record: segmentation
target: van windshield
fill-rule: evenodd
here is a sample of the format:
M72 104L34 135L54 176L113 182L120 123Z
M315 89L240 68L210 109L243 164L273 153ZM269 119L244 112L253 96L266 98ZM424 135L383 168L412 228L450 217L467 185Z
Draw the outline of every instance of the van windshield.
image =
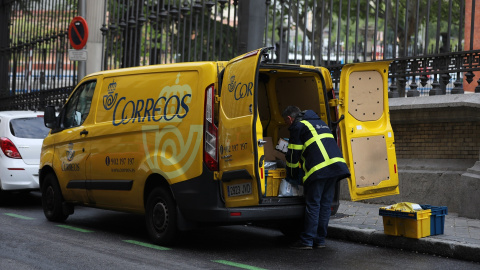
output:
M20 138L40 139L44 139L49 133L50 129L44 126L44 117L30 117L28 118L22 118L12 119L10 122L10 130L13 136Z

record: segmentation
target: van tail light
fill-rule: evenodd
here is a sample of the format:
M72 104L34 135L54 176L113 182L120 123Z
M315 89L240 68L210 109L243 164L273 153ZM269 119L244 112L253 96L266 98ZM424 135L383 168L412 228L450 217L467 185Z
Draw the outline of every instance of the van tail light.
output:
M217 138L218 130L214 123L214 109L215 95L214 86L213 84L206 88L204 115L205 115L204 130L204 161L208 169L212 171L218 171L218 155Z
M20 159L22 158L19 152L16 147L10 139L1 137L3 138L0 138L0 146L3 152L7 157L16 159Z

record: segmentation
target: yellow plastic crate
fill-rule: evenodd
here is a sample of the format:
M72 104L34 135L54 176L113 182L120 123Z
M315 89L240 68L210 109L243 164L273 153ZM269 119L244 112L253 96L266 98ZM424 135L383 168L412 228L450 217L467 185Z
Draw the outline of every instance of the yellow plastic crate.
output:
M285 178L286 176L286 169L282 168L279 169L266 171L266 194L264 194L268 197L274 197L278 196L278 192L281 180Z
M384 233L388 235L398 236L400 234L398 234L396 217L387 216L383 216Z
M418 239L423 237L430 236L431 232L431 223L430 219L431 213L431 209L424 210L412 212L406 212L390 210L380 209L380 213L383 217L384 233L388 235L401 236Z

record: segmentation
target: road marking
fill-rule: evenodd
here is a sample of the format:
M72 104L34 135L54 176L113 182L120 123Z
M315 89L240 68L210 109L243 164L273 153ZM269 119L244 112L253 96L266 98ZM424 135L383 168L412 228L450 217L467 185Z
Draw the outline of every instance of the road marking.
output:
M224 260L211 260L214 262L222 264L236 267L245 269L254 270L266 270L265 268L261 268L248 265L239 263L232 262Z
M34 218L29 217L15 214L11 213L5 213L5 215L13 217L22 219L27 220L33 220Z
M80 232L87 233L93 232L94 231L84 229L78 228L72 226L66 225L55 225L62 228L63 228L72 230Z
M137 245L154 249L159 250L169 250L171 249L166 247L150 244L133 240L123 240L123 241L128 243Z

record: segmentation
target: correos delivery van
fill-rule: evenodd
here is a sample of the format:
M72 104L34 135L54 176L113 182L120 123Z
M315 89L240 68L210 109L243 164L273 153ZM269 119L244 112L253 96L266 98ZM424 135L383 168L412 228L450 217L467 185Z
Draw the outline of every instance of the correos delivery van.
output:
M312 109L335 131L339 127L338 139L351 172L348 182L352 200L361 200L399 193L393 132L390 123L387 91L388 61L343 65L338 100L335 96L329 71L322 67L268 63L268 47L244 54L227 62L202 62L156 65L98 72L87 76L78 84L57 117L54 107L46 107L45 124L52 130L43 143L40 168L40 181L44 213L49 221L63 221L72 214L74 205L80 205L141 214L145 214L147 230L153 242L164 245L172 244L177 231L202 224L215 224L270 223L282 226L301 221L305 205L302 196L279 196L279 183L285 172L283 157L273 146L282 138L288 138L289 134L280 112L287 106L295 105L303 110Z

